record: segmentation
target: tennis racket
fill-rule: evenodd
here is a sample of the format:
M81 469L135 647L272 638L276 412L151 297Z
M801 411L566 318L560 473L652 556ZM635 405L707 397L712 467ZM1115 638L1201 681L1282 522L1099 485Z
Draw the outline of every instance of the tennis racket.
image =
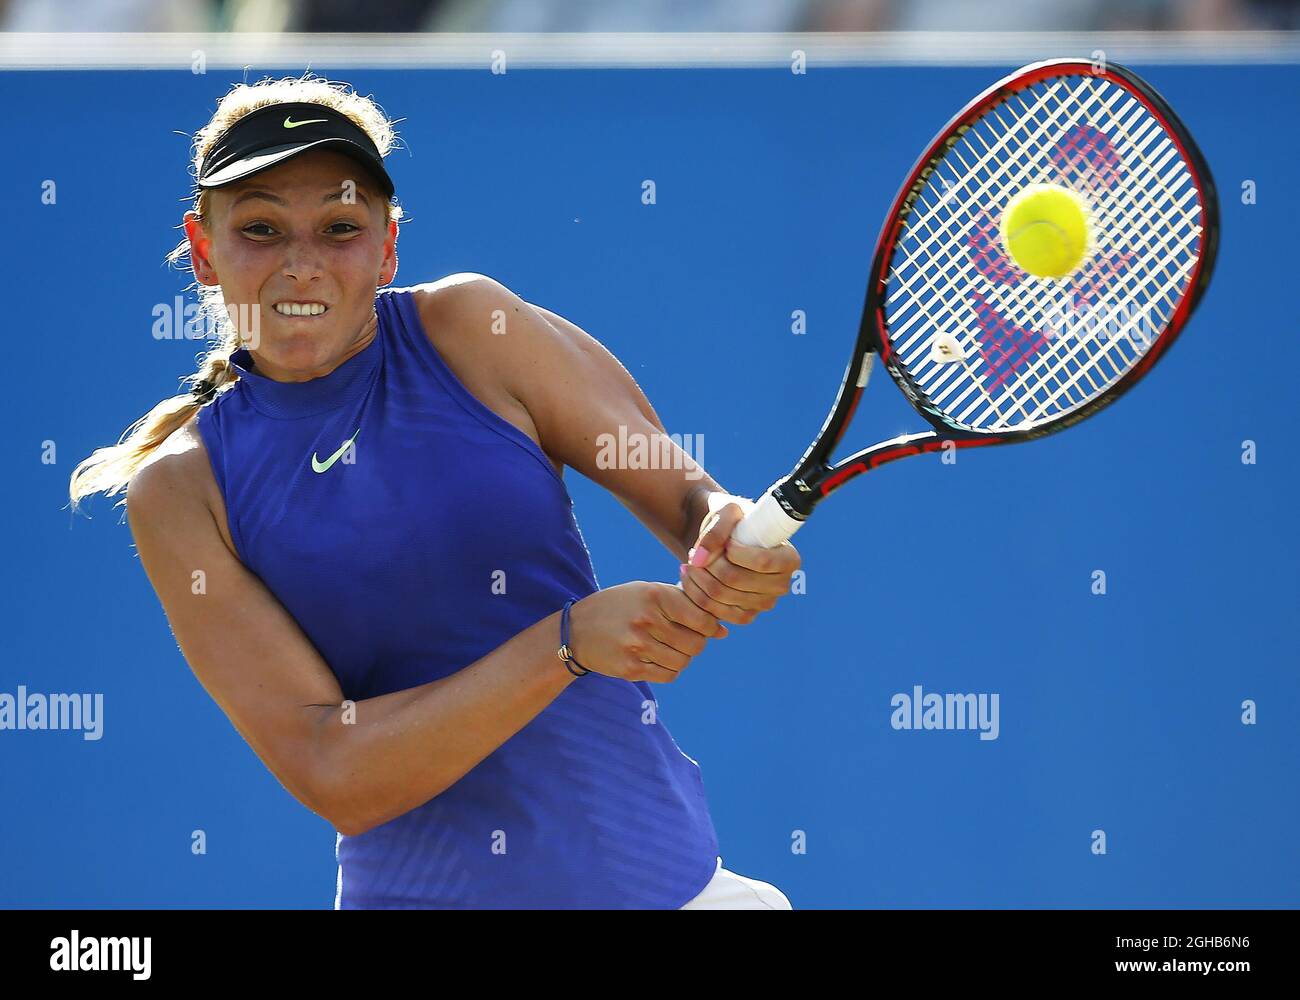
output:
M1163 98L1128 69L1073 58L1029 64L987 89L949 122L915 163L888 212L877 243L859 333L836 399L818 434L790 473L761 496L733 533L744 544L776 547L802 527L820 501L861 474L910 455L1031 440L1065 429L1098 412L1141 380L1176 339L1209 285L1218 243L1218 203L1210 171L1190 134ZM1003 208L1031 183L1072 189L1091 209L1089 249L1075 271L1061 278L1038 278L1017 267L1003 245L999 227ZM886 440L832 463L831 456L849 425L877 358L931 429Z

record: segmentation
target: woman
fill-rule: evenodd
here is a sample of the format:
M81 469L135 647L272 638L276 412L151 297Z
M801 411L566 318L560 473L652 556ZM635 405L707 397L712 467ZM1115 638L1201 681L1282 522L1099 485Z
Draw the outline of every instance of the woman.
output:
M394 288L399 213L383 160L395 141L391 124L371 99L311 76L234 87L195 139L196 194L174 261L188 254L207 318L222 331L185 394L158 404L117 446L98 450L73 472L71 497L123 492L138 552L191 669L287 790L338 829L337 907L790 907L781 892L723 869L698 770L659 721L649 683L674 681L708 642L773 605L800 561L792 546L767 551L727 542L748 501L729 496L700 470L602 468L595 441L604 432L664 436L658 417L626 371L588 334L481 275L463 274L411 288ZM561 475L567 464L611 490L681 559L680 586L636 581L599 590Z

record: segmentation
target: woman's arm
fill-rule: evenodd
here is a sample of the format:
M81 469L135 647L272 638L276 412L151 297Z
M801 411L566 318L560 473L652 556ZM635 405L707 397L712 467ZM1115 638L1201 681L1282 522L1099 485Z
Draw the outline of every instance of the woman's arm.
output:
M293 795L345 834L357 834L402 814L438 795L532 720L575 679L557 657L559 612L532 625L465 669L426 685L346 705L333 672L282 605L229 549L218 528L219 506L206 454L191 425L174 436L181 444L137 473L128 489L127 512L142 563L163 605L179 646L193 672L259 757ZM725 634L714 619L669 585L637 582L607 589L586 597L572 608L571 637L575 653L584 666L615 676L663 682L675 679L711 636Z
M666 475L644 476L630 480L618 498L679 560L686 558L701 525L710 511L709 496L727 493L698 463L688 466L686 453L669 437L663 422L633 377L611 352L575 324L543 307L531 305L562 338L578 346L585 356L584 363L596 376L595 384L608 383L608 400L622 400L639 419L636 424L638 434L659 434L669 450L682 463L671 462ZM652 472L666 470L636 470Z
M435 326L459 338L444 348L473 354L477 362L495 373L505 390L530 416L546 454L610 490L682 562L696 549L689 571L683 571L683 587L699 606L722 620L745 624L789 589L790 576L799 565L799 555L788 543L774 550L743 546L728 539L742 512L739 506L722 507L731 497L667 435L662 421L629 372L603 345L573 323L544 308L526 302L492 278L470 273L449 276L428 291L441 301L429 312ZM648 442L659 451L654 467L622 460L631 457L609 447L610 442Z

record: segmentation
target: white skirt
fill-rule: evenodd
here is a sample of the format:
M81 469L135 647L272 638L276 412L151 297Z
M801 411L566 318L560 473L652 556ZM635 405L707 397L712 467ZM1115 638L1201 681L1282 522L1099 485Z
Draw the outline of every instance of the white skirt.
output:
M739 875L722 867L722 858L718 857L716 873L703 891L680 908L684 910L758 909L792 910L792 906L786 896L773 885Z

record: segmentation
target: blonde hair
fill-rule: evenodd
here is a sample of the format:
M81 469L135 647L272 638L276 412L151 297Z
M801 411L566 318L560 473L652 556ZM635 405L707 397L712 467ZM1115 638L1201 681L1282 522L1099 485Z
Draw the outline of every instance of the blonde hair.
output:
M195 327L216 332L212 346L200 359L196 373L182 379L191 385L184 393L163 400L127 428L116 445L98 448L74 468L68 489L74 511L82 498L102 491L108 497L123 493L134 475L169 437L238 376L229 359L239 346L239 337L228 316L221 287L196 284L199 304ZM381 156L386 156L398 143L393 124L371 97L359 95L347 84L306 73L298 78L265 79L254 84L236 84L219 102L212 119L193 136L191 169L196 179L204 158L220 136L242 117L262 107L282 103L313 103L327 106L347 116L373 140ZM189 267L190 242L186 237L166 258L169 265ZM205 220L209 191L195 186L192 196L194 210L200 221ZM401 219L402 209L390 200L385 224Z

